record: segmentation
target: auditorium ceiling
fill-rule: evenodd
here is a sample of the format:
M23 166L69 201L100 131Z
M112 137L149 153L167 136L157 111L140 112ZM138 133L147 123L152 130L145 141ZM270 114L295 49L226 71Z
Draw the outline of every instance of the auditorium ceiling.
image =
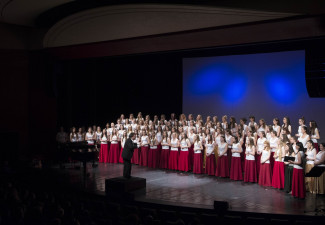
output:
M325 0L270 1L262 0L243 1L233 0L198 1L188 0L166 0L162 1L156 0L147 1L131 0L0 0L0 22L28 27L38 28L46 30L46 34L44 38L44 47L53 47L86 43L113 40L168 33L239 24L301 16L316 15L325 13Z

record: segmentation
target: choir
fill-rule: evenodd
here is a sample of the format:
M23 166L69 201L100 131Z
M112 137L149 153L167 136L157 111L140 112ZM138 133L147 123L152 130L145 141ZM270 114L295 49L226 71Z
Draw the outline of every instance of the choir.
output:
M135 118L132 113L127 119L123 114L117 119L117 123L107 123L104 129L94 126L89 128L85 134L81 127L76 133L76 128L72 128L69 138L64 132L62 128L57 136L58 143L84 141L90 145L99 144L99 163L123 163L121 153L126 139L131 132L136 132L135 142L138 147L134 152L131 163L149 167L187 172L191 171L196 174L204 174L220 177L228 177L233 180L242 180L246 182L257 183L262 186L281 189L299 198L305 198L306 191L318 194L325 194L325 175L316 178L304 176L315 166L325 167L324 143L318 144L320 134L316 121L310 121L308 128L305 124L305 118L299 118L299 126L297 134L292 135L292 130L289 117L284 117L282 126L278 118L273 118L273 125L268 126L264 119L260 119L257 124L254 116L249 116L248 125L246 118L241 118L238 125L234 117L229 118L225 114L220 122L217 116L212 117L208 116L204 122L200 114L196 119L191 114L186 117L183 113L177 121L175 114L171 114L170 121L162 114L160 120L156 114L151 121L149 114L143 118L141 111ZM286 156L294 160L283 161Z

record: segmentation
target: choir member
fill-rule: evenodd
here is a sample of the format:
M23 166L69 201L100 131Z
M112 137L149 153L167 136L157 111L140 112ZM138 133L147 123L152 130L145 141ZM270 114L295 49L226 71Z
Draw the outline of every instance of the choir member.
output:
M70 138L69 137L70 142L77 142L78 140L78 136L76 132L76 128L74 127L72 127L72 130L69 136Z
M227 115L225 115L222 117L222 121L221 123L222 129L225 129L223 130L228 129L228 126L227 117L228 119Z
M95 135L91 127L90 128L89 126L88 131L85 136L85 141L87 141L88 145L94 145Z
M244 182L257 182L256 164L255 159L255 143L253 138L249 138L246 147L245 155L246 155L245 161L244 176Z
M316 150L314 147L312 140L308 140L306 146L306 160L305 173L311 172L310 171L314 166L314 162L316 158L316 154L317 154ZM307 177L305 178L306 186L306 191L313 193L314 187L314 178L312 177Z
M288 163L290 162L285 162L285 174L284 191L287 193L291 193L292 189L292 180L293 168L293 164ZM285 147L285 156L292 157L296 156L295 155L295 153L293 149L293 145L289 143L287 143Z
M216 171L216 162L214 148L215 150L215 143L211 134L210 133L207 137L207 140L205 145L206 151L206 158L205 173L209 175L215 175Z
M248 127L254 126L257 131L258 128L257 123L255 121L255 116L251 115L250 117L249 115L249 120Z
M320 138L319 131L317 125L317 124L313 119L312 122L311 120L309 124L310 126L310 137L314 144L315 149L316 147L317 153L319 150L318 141Z
M282 129L286 129L285 128L288 130L288 134L292 135L291 134L292 131L289 117L284 117L283 120Z
M170 148L170 140L166 131L164 131L162 137L161 145L162 145L161 153L160 158L160 164L159 168L164 169L168 169L168 164Z
M305 180L303 166L302 154L301 154L303 147L302 143L298 142L296 145L295 154L295 161L289 160L289 163L294 165L292 177L292 196L299 198L304 199L306 194Z
M281 128L279 119L278 118L274 118L273 121L273 125L272 127L275 132L276 130L276 136L279 137L281 132Z
M325 176L324 172L323 172L320 177L315 177L314 182L314 193L319 194L325 194ZM325 143L320 143L319 147L319 151L316 156L316 158L314 162L314 165L318 167L325 167Z
M308 147L306 145L308 140L310 140L310 136L307 133L307 128L306 126L302 126L300 132L301 132L299 137L298 140L300 142L303 144L303 148L304 148Z
M218 147L218 151L217 149L218 155L218 159L216 167L216 172L215 176L220 177L229 177L229 163L227 155L228 144L227 143L224 136L221 136L220 141L220 143L216 143Z
M141 141L140 144L141 148L140 153L140 158L139 165L143 166L147 166L148 164L148 157L149 145L150 141L146 130L142 130L142 135L140 141Z
M202 153L203 147L198 134L196 137L194 143L194 154L193 169L193 173L195 174L199 174L203 173L203 160Z
M259 123L258 127L257 132L263 131L266 132L267 127L264 119L260 119L259 122Z
M277 150L278 144L278 140L277 133L274 129L271 133L271 136L269 140L271 150L270 163L271 169L273 172L274 162L275 161L274 158L275 151Z
M283 161L285 154L285 144L279 137L278 142L277 148L276 150L273 157L274 159L274 163L272 181L272 186L275 188L280 189L284 189L284 171L285 173L284 165L284 161Z
M121 144L120 152L119 163L123 163L123 159L122 154L125 142L126 141L128 136L126 131L124 129L123 134L120 140Z
M80 128L78 129L77 138L78 142L84 141L84 133L82 132L82 128Z
M170 142L170 146L169 161L168 168L172 170L177 170L178 168L178 156L179 140L177 139L177 135L174 131L171 136L172 136Z
M298 124L299 122L298 133L294 136L299 137L302 135L302 129L301 131L302 127L306 127L305 123L305 119L306 118L302 117L300 119L299 117Z
M259 132L259 137L257 141L257 148L255 156L257 175L258 178L259 176L261 160L261 155L264 149L264 145L265 141L267 141L265 132L264 131L260 131L262 132Z
M240 153L242 152L242 148L238 138L236 135L234 138L233 136L233 143L231 152L232 152L231 166L230 171L230 179L235 180L243 180L242 173L242 169Z
M178 162L178 170L180 171L184 171L186 172L190 170L189 161L189 149L191 146L191 144L188 138L187 139L187 135L183 132L180 136L181 136L180 141L180 152Z
M150 139L150 148L148 154L148 167L153 168L157 168L159 164L159 154L160 152L158 150L158 141L156 137L155 133L152 133Z
M100 140L101 146L100 144L99 161L101 163L107 163L108 161L108 139L106 129L103 129L102 135Z
M110 139L110 144L109 157L108 162L111 163L118 163L119 161L120 152L119 139L118 133L116 129L113 129L112 132Z
M261 158L260 172L259 175L259 185L268 187L272 186L272 180L271 182L272 175L272 171L270 165L270 158L271 154L270 149L270 143L267 141L264 142L264 147Z
M235 117L231 116L230 119L229 126L229 130L230 128L231 133L236 133L238 129Z

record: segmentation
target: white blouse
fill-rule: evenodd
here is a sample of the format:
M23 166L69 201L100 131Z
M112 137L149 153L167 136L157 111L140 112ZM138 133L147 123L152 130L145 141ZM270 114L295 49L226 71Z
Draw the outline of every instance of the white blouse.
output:
M311 150L307 150L306 153L307 157L310 158L315 158L316 154L316 149L314 148ZM313 166L314 162L313 160L312 160L307 160L306 164L312 164Z
M176 139L171 139L171 145L177 145L178 141L177 137ZM178 151L178 148L176 147L171 147L171 151Z
M266 150L264 150L262 151L261 162L265 160L270 156L270 152ZM264 163L270 163L270 161L268 160Z
M220 155L224 153L225 151L226 153L225 152L224 156L227 156L227 151L226 146L227 143L222 143L224 144L219 143L218 146L219 153Z
M240 148L240 143L235 143L232 145L232 149L238 151ZM240 153L236 152L233 152L232 155L232 157L240 157Z
M250 154L246 155L246 160L255 160L255 156ZM249 146L246 147L246 152L251 153L252 153L252 148Z
M201 153L200 144L202 142L195 142L194 145L194 153Z
M257 152L262 153L262 152L264 149L264 144L266 140L266 139L264 136L263 138L259 138L257 141Z
M214 142L212 143L206 143L206 153L209 154L214 154Z

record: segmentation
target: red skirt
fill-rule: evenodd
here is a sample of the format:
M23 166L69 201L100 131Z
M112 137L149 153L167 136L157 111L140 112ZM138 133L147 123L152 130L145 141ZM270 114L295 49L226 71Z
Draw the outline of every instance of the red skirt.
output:
M216 167L216 171L215 176L220 177L229 177L229 170L228 157L226 156L222 156L218 158L218 161Z
M284 164L283 162L275 161L273 171L272 181L272 185L274 188L283 189L284 189Z
M109 153L108 162L111 163L117 163L119 162L120 150L119 145L118 143L114 144L116 143L111 143Z
M272 186L272 172L270 163L264 163L260 165L259 181L259 185L264 186Z
M169 156L168 164L168 168L172 170L177 170L178 166L178 151L170 151Z
M178 162L178 170L183 171L188 171L190 170L189 163L189 151L180 151Z
M244 178L244 182L257 182L256 164L255 160L245 160L245 168L244 173L245 171Z
M306 194L305 182L304 173L303 169L298 169L294 168L293 170L292 183L292 196L304 199Z
M135 149L134 150L133 155L131 159L131 163L134 164L139 164L139 149L137 148Z
M119 163L123 163L122 152L123 152L123 148L121 147L120 155L119 159Z
M194 153L193 169L193 173L195 174L199 174L203 173L203 162L202 153Z
M147 166L148 164L148 156L149 146L143 146L141 147L140 158L139 165L143 166Z
M194 146L193 143L189 149L188 148L189 154L189 170L192 170L193 166L194 156Z
M206 157L205 173L209 175L213 175L211 176L215 175L216 167L216 163L215 156L216 155L212 154L211 155Z
M271 171L273 171L274 163L275 162L274 155L275 152L271 152L269 162L270 160Z
M169 159L170 150L168 149L162 149L161 151L159 164L159 168L166 169L168 169L168 165Z
M158 156L159 152L158 148L156 149L151 149L150 147L148 154L148 167L153 168L157 168L159 164L159 158Z
M260 164L261 160L261 154L259 155L260 154L256 154L255 157L256 167L257 177L259 177L260 168L261 162Z
M107 163L108 161L108 144L101 144L100 149L99 158L99 162L102 163Z
M230 173L230 179L235 180L243 180L242 174L242 170L241 159L240 157L232 157Z

